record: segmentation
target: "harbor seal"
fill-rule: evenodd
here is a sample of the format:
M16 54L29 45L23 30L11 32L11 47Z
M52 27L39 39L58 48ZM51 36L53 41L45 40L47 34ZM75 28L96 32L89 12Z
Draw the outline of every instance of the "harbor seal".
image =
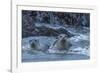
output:
M51 44L50 48L48 50L49 53L67 53L71 45L69 41L68 40L67 35L63 34L61 34L59 35L57 40L55 40L53 44Z
M38 40L40 39L32 39L34 40L30 40L30 51L39 53L40 52L46 52L49 47L48 45L41 43L42 42Z
M39 45L40 46L39 40L33 39L35 40L31 40L29 41L31 49L32 50L39 50L40 49Z

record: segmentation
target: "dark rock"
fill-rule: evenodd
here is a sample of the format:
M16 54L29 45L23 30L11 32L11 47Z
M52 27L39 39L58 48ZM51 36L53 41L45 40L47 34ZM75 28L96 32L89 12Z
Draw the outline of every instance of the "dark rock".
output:
M44 11L36 11L26 10L22 10L22 37L37 36L58 36L60 34L64 34L68 35L68 37L74 36L72 34L68 32L68 30L62 28L56 29L51 28L43 26L39 27L37 27L36 28L35 23L43 24L42 23L45 25L47 24L52 25L67 26L67 25L70 26L76 26L77 29L80 25L81 26L84 27L82 26L89 27L90 25L90 14L88 13L75 13L69 12L71 13L67 12L52 12L46 11L48 12Z

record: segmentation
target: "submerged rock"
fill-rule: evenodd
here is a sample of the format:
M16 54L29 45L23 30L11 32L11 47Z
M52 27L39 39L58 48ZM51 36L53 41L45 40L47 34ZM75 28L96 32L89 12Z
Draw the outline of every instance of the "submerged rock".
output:
M35 36L59 36L61 34L66 34L68 38L69 37L75 36L66 30L67 29L61 28L57 29L51 28L44 26L40 26L42 27L36 27L37 31L33 33L37 33L32 35Z

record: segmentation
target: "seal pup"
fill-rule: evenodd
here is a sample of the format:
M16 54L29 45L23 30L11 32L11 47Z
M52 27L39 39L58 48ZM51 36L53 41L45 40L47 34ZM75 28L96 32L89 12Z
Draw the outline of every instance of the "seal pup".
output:
M49 47L48 45L44 44L43 44L38 40L40 39L34 39L29 41L30 43L30 51L39 53L40 52L46 52Z
M39 45L40 46L39 40L35 39L29 41L31 50L39 50L40 49Z

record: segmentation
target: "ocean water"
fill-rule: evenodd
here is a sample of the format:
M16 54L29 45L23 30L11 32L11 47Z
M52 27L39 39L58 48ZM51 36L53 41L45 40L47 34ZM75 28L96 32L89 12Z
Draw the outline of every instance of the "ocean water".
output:
M32 36L25 38L22 39L22 62L35 62L50 61L59 61L64 60L68 61L71 60L69 61L74 60L89 60L90 58L90 34L89 29L88 27L84 27L82 30L71 27L69 27L65 29L67 30L71 33L75 35L69 38L68 39L68 40L71 44L71 46L68 51L67 53L48 53L48 50L50 46L56 39L55 37L41 36ZM39 40L39 44L41 48L39 49L42 49L38 51L36 50L38 48L35 48L35 49L30 47L30 40ZM54 29L57 29L55 26ZM52 28L51 25L50 28ZM65 28L63 27L62 27L60 28Z

